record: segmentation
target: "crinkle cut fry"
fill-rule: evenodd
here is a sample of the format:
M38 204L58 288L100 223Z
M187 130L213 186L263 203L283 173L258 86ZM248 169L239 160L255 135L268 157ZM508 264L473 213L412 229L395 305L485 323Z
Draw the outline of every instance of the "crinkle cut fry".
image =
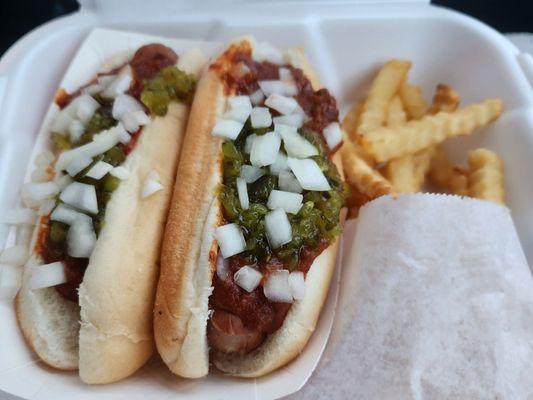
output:
M425 181L426 175L430 167L431 161L435 151L434 147L422 150L412 155L404 156L390 161L385 170L385 175L396 191L404 193L412 193L420 191Z
M345 177L350 186L356 189L362 194L368 196L371 200L383 195L393 193L392 185L378 172L370 166L359 156L355 145L348 140L345 140L341 152L343 167L345 173Z
M475 129L486 125L495 119L501 114L503 107L502 101L498 99L488 99L480 103L473 104L452 113L440 112L435 115L428 115L419 120L413 120L398 128L381 127L369 132L363 136L359 136L358 140L364 149L378 162L383 162L409 154L413 154L425 148L439 144L449 137L470 134Z
M362 113L360 118L360 122L357 133L363 135L372 130L382 126L385 123L389 104L397 92L400 86L404 80L411 65L411 61L393 60L389 60L382 68L372 83L368 96L364 104Z
M468 179L468 192L471 197L488 200L501 204L505 204L504 178L503 175L503 163L496 153L484 148L480 148L473 151L469 152L468 160L470 171Z

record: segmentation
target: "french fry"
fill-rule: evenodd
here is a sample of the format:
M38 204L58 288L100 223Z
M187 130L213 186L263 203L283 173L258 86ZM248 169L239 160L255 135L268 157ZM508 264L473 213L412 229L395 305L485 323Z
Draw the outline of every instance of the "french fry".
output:
M403 125L407 120L407 116L404 110L400 97L396 94L392 99L389 105L387 113L386 125L389 127L397 127Z
M346 180L351 187L356 189L360 193L366 196L370 199L376 198L382 195L388 194L393 192L392 185L378 172L366 163L363 158L359 156L356 146L348 140L345 140L341 149L343 168Z
M419 119L423 117L426 113L428 108L427 104L422 95L420 87L403 82L400 87L399 94L409 119Z
M468 181L468 192L471 197L488 200L501 204L505 204L505 198L503 174L503 163L496 153L484 148L480 148L473 151L469 152L468 162L470 170Z
M460 102L460 97L458 93L451 87L447 85L443 84L438 84L436 88L435 94L433 98L432 106L429 108L428 113L435 114L441 111L452 112L456 110Z
M411 61L393 60L389 60L381 69L372 84L366 101L365 101L357 132L363 135L372 130L382 126L385 123L389 104L404 80L411 65Z
M448 159L442 149L437 147L432 159L428 175L430 182L439 188L453 194L464 196L468 194L468 176L467 172L464 168L457 166L453 166Z
M360 100L360 101L353 105L348 112L344 118L342 122L342 126L343 130L347 133L349 138L354 141L356 140L358 126L359 126L360 117L363 110L364 100Z
M449 184L449 192L456 195L464 196L468 196L468 172L465 168L458 166L454 166L452 169L452 173L450 177Z
M413 120L398 128L381 127L358 136L358 143L378 162L383 162L406 155L415 153L425 148L436 145L451 137L470 134L473 130L484 126L498 117L502 113L503 105L501 99L488 99L482 102L470 105L451 113L443 112L433 115L428 115L419 120Z
M430 167L432 158L435 151L434 147L429 149L424 149L413 155L408 155L389 161L385 170L385 176L390 182L397 192L408 193L412 193L420 191Z
M352 139L351 140L350 134L356 137L357 134L355 130L349 130L357 125L359 116L363 106L364 101L362 99L360 102L353 106L345 117L341 125L342 128L345 133L343 139L344 143L347 143L345 147L349 147L351 152L352 150L356 155L364 160L368 165L373 167L375 163L374 159L357 143Z

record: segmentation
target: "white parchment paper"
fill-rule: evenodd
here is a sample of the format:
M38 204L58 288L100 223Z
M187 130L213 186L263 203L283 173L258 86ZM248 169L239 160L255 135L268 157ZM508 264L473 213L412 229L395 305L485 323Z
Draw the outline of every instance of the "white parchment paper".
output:
M291 398L310 399L533 399L533 282L508 209L489 202L441 195L404 195L397 199L381 198L364 207L356 224L347 225L344 240L343 273L336 322L325 354L309 383Z

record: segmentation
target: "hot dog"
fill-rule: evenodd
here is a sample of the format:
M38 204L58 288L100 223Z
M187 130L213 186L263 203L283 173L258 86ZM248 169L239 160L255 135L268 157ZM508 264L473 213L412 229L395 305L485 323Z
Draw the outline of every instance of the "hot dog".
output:
M158 272L159 250L184 131L196 83L189 67L197 62L189 57L181 58L170 48L156 42L139 47L136 52L122 56L112 69L98 73L91 82L80 82L80 88L71 94L60 88L55 99L56 114L46 134L50 140L50 150L38 156L32 182L22 187L23 204L39 211L39 219L33 234L30 258L24 267L23 282L15 302L19 325L28 343L46 364L64 370L79 370L80 377L85 383L98 384L112 382L128 376L145 363L153 351L152 315Z
M344 202L347 194L338 153L342 140L335 100L326 89L320 89L315 75L300 49L293 48L282 52L266 43L258 44L251 36L233 41L212 62L199 83L185 137L183 154L178 168L176 184L163 241L161 272L157 291L154 318L156 344L161 357L173 373L186 377L197 378L207 374L210 362L227 374L244 377L261 376L287 363L301 352L313 331L328 289L337 252Z

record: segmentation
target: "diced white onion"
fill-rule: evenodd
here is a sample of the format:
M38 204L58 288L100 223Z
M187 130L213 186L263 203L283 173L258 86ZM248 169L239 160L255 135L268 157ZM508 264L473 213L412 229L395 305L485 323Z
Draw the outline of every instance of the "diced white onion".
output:
M72 112L67 108L66 108L57 112L53 120L50 128L51 132L62 134L66 134L71 123L75 118Z
M243 209L245 210L249 208L249 199L246 181L242 178L237 178L236 180L236 184L237 188L239 201L242 208Z
M267 237L272 248L275 249L285 244L290 242L292 239L292 229L290 223L286 214L283 209L279 208L266 214L265 219L265 226Z
M229 269L229 262L222 255L220 251L217 256L216 268L217 276L222 280L226 280L229 275L230 270Z
M114 98L121 94L125 92L129 89L130 85L133 80L131 66L127 65L122 68L118 75L111 81L102 93L102 96L108 98Z
M124 144L126 144L130 142L131 138L130 134L128 132L125 128L125 125L121 122L119 122L114 129L119 138L119 141ZM123 121L125 118L124 116Z
M292 172L288 171L280 171L278 179L278 185L280 189L286 191L296 193L302 193L303 189L296 178Z
M294 78L293 77L292 73L288 68L284 67L280 67L278 71L279 73L279 79L282 81L293 81Z
M17 228L16 235L16 244L18 245L22 245L26 247L29 247L32 238L33 232L33 226L23 225Z
M15 208L7 211L3 219L4 223L12 225L35 225L37 216L37 213L33 210L26 208Z
M251 123L252 128L265 128L269 127L272 123L272 118L268 108L266 107L254 107L251 111L250 115Z
M122 166L116 166L118 167L114 167L110 172L111 175L121 180L124 180L128 178L130 174L130 171L126 168Z
M233 120L244 123L247 119L252 109L252 105L249 97L245 95L241 95L227 98L228 106L229 108L224 117L224 118Z
M95 234L92 222L83 217L81 218L77 218L71 225L67 234L67 251L70 256L82 258L89 258L93 250L96 243L96 234Z
M287 97L283 95L274 93L274 94L269 95L265 101L265 105L275 110L284 115L288 115L293 114L299 109L299 105L295 99L291 97Z
M6 265L0 266L0 300L8 301L12 301L15 297L19 290L21 286L22 280L22 269L18 266Z
M89 170L85 175L85 176L98 180L102 179L103 177L113 169L113 166L103 161L97 161Z
M178 68L184 71L197 77L198 78L202 71L206 63L205 57L202 51L198 48L194 48L180 55L177 64Z
M28 247L24 245L17 245L4 249L0 254L0 264L5 264L19 266L24 265L28 257Z
M276 117L273 118L273 123L276 125L280 125L280 124L292 126L298 128L302 127L304 120L305 115L302 113L294 113L296 114L284 115Z
M60 193L60 199L65 203L74 207L74 208L94 214L98 213L98 205L95 186L78 182L72 182Z
M68 225L72 225L77 219L87 218L91 218L87 215L83 214L63 204L59 204L54 210L50 216L51 221L58 221Z
M221 120L216 123L212 131L213 135L235 140L238 136L242 129L244 125L243 123L231 120Z
M279 302L292 303L293 299L291 289L289 283L289 271L285 270L275 270L269 274L263 288L264 293L266 298L274 302Z
M329 148L332 149L336 148L342 141L342 133L338 122L332 122L323 129L322 133L324 137Z
M320 168L314 160L310 159L299 159L288 157L288 164L303 189L317 191L327 191L332 189Z
M55 158L54 154L50 151L49 150L45 150L37 155L35 158L34 163L37 166L47 166L52 162L53 162Z
M289 157L304 158L310 157L319 154L319 153L315 146L298 133L296 128L291 126L285 125L276 125L275 130L280 134L282 138L284 143L284 147Z
M73 177L75 176L84 169L90 165L93 161L94 160L90 157L85 155L79 155L81 156L74 159L70 162L66 168L66 172L71 176Z
M78 142L82 136L85 131L85 127L81 121L77 120L73 120L70 124L68 130L70 137L71 142L74 143Z
M55 199L51 198L46 200L42 202L38 210L38 215L41 216L45 216L50 214L54 208L56 203Z
M150 118L143 110L139 110L124 115L121 120L124 127L128 132L133 133L137 131L141 127L146 125L150 122Z
M277 176L278 175L283 171L289 171L290 169L287 163L287 156L283 153L280 151L277 155L274 163L270 165L270 173Z
M71 100L73 101L67 106L72 108L77 118L83 123L87 123L91 119L95 111L101 106L94 98L87 94L83 94Z
M28 183L22 186L21 195L24 202L28 207L35 207L42 203L44 200L54 196L60 191L59 186L54 182L45 182L41 183Z
M60 174L58 174L54 180L54 183L58 186L60 191L62 190L71 183L73 182L72 178L68 175Z
M251 152L253 143L257 136L256 134L250 134L246 139L245 143L244 150L246 154L250 154Z
M280 208L284 210L288 213L297 214L302 206L303 195L286 191L276 190L272 190L269 195L267 207L273 210Z
M215 233L215 238L218 243L223 257L227 258L239 253L245 250L246 244L244 237L240 228L236 223L230 223L216 228Z
M49 218L53 221L58 221L68 225L73 225L76 221L81 220L85 223L91 223L92 219L87 215L79 212L63 204L59 204L54 210Z
M262 91L265 95L269 97L274 94L284 96L294 96L298 94L298 89L295 83L291 82L287 82L278 80L266 80L264 81L259 81L258 83Z
M29 267L28 285L29 289L33 290L56 286L63 283L67 282L64 263L60 262L56 262L48 264Z
M256 44L253 47L252 54L252 58L256 61L262 62L263 61L268 61L277 64L282 64L284 60L283 59L283 53L269 42L265 41Z
M237 71L238 75L239 76L241 77L251 72L250 68L244 62L240 62L238 65L239 70Z
M161 180L159 173L156 170L152 169L147 175L147 179L148 179L160 182L159 181Z
M46 182L49 181L51 177L51 173L49 171L49 167L47 166L37 166L35 170L32 172L31 177L31 182L38 183Z
M112 111L113 119L120 120L126 114L131 113L137 111L144 111L142 104L133 97L126 94L119 94L115 99L113 103Z
M82 88L81 92L85 94L94 95L102 91L103 90L103 86L99 84L92 84L83 88Z
M259 105L264 101L265 97L265 96L261 90L259 89L258 89L250 95L250 98L251 102L254 106L258 106Z
M55 165L56 171L62 171L75 159L81 156L93 157L102 154L117 144L120 140L122 129L118 124L117 126L113 127L94 136L93 141L73 149L61 153Z
M245 265L238 270L234 275L234 280L236 284L245 290L250 293L256 289L259 285L262 279L263 274L252 267Z
M150 196L163 189L163 185L159 182L155 180L147 179L146 179L143 186L141 194L141 198L146 198Z
M48 166L39 166L32 172L31 177L31 182L38 183L46 182L50 180L51 176L51 174Z
M97 77L97 81L100 86L104 88L108 86L117 76L118 75L114 74L112 75L102 75Z
M151 170L147 175L142 189L141 198L145 198L150 196L155 193L163 189L163 185L160 182L160 177L156 170Z
M252 149L250 155L250 161L253 166L260 167L267 166L274 163L280 148L281 142L279 134L275 132L269 132L263 135L257 136L253 142Z
M295 271L290 273L288 280L291 291L292 296L294 300L302 300L305 296L305 281L303 272L299 271Z
M252 183L254 182L265 174L265 171L262 169L254 166L246 165L242 165L240 173L240 177L247 183Z

